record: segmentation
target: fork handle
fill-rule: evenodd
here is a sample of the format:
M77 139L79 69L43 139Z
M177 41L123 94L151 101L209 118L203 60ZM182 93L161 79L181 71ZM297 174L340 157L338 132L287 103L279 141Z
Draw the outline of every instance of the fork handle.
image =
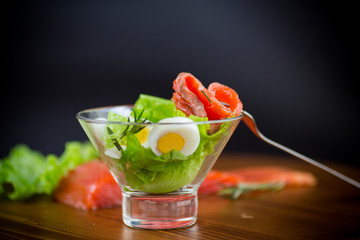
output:
M276 142L266 137L260 132L252 115L245 111L243 111L243 117L242 119L244 122L253 133L259 138L265 142L292 155L305 161L317 167L318 167L327 172L360 189L360 183L350 178L331 168L330 168L323 164L314 160L295 151Z

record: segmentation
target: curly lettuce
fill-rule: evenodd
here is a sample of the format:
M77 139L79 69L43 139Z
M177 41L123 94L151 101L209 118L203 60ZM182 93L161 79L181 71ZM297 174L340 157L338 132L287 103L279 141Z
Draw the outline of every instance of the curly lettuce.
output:
M175 105L173 101L166 99L149 95L144 94L140 94L140 96L139 97L135 103L133 111L138 112L136 113L144 111L142 115L142 117L150 121L151 122L156 123L165 118L168 118L178 116L185 116L185 114L179 110L177 110Z
M6 197L12 200L19 200L26 199L36 194L51 194L57 185L60 179L70 170L83 163L98 157L96 150L93 147L90 142L66 142L65 150L61 156L59 157L53 154L50 154L46 156L39 152L31 149L27 145L21 144L16 146L11 149L8 156L0 161L0 197Z

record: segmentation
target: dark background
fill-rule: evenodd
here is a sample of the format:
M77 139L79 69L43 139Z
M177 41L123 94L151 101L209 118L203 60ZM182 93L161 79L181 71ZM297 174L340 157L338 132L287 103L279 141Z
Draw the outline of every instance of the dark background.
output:
M109 105L133 103L141 92L170 99L172 92L172 82L181 71L190 72L202 81L205 86L216 80L237 90L245 110L253 115L264 135L315 159L357 164L357 144L355 138L360 134L357 120L358 92L359 15L354 3L340 1L331 3L316 1L172 1L105 1L93 2L61 1L11 1L10 5L3 7L3 28L2 46L4 61L1 82L1 135L0 158L6 156L10 148L19 143L26 143L32 148L47 153L61 154L66 141L87 139L75 117L76 112L88 108ZM272 153L277 154L281 152L256 139L244 124L240 125L224 151Z

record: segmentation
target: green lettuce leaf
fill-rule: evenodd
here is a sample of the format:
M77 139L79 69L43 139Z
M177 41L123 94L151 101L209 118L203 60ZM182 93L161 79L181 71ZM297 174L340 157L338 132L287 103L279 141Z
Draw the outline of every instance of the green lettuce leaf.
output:
M98 157L98 155L92 145L88 142L83 143L77 142L68 142L65 146L65 150L61 156L59 157L53 154L45 156L38 151L33 150L24 144L18 145L11 149L9 155L0 161L0 196L15 200L26 199L36 194L51 194L57 185L60 179L70 170L83 163Z
M7 187L15 189L8 194L9 199L15 199L26 198L32 195L33 192L38 192L38 184L39 186L38 177L45 173L45 164L46 166L45 158L40 152L34 151L30 149L24 145L19 145L12 149L8 157L4 159L1 164L2 166L0 175L2 175L2 184L7 183Z
M143 94L141 94L135 103L134 108L135 113L139 113L143 110L142 118L146 119L154 123L156 123L165 118L168 118L178 116L185 116L185 114L178 110L177 110L175 105L173 101L166 99L149 95Z

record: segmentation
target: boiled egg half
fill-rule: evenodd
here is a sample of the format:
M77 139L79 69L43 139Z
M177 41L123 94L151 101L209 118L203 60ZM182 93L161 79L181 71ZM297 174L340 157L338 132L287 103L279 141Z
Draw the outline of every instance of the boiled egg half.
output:
M170 118L163 119L158 123L180 123L176 124L163 125L161 124L157 125L150 131L148 139L151 148L154 153L158 156L169 152L173 150L177 150L187 156L193 154L198 147L200 142L200 136L198 126L191 119L184 117L174 117Z

